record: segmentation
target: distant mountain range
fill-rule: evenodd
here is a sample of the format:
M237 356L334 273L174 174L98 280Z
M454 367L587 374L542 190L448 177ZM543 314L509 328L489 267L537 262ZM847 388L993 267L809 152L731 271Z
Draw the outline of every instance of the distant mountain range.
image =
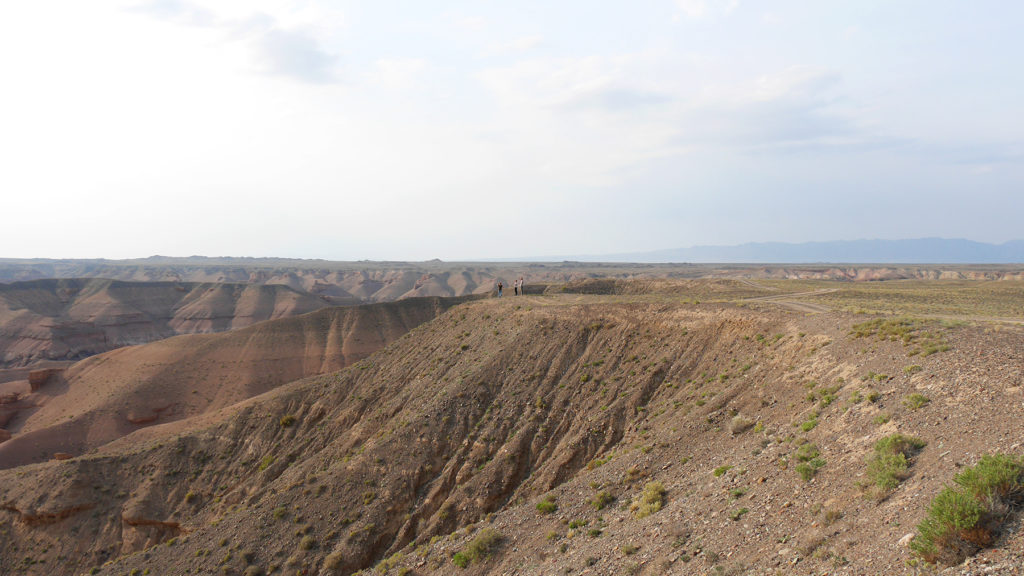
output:
M897 263L930 264L965 264L1024 263L1024 240L1015 240L1000 244L991 244L962 239L922 238L899 240L866 240L790 243L773 242L744 244L732 246L699 246L643 252L568 257L563 259L592 262L683 263Z

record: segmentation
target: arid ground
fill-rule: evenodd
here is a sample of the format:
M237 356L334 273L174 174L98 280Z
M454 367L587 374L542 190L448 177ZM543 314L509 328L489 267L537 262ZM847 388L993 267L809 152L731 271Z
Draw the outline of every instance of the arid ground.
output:
M777 274L763 268L709 272L707 279L638 274L545 279L523 297L474 288L475 296L416 298L406 290L399 301L343 307L323 305L195 334L182 332L59 361L40 353L4 371L0 454L0 574L650 574L1019 574L1024 566L1021 502L1024 472L964 539L943 541L938 555L921 554L919 527L942 490L991 454L1024 455L1024 286L1018 269L923 269L884 281L860 282L823 275ZM6 304L9 315L67 318L65 308ZM181 325L174 303L147 317L150 325ZM296 304L315 292L296 285Z

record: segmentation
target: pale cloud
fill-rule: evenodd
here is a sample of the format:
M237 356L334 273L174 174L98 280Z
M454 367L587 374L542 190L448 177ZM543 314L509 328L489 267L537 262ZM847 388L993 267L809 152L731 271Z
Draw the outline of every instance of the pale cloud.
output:
M429 64L424 58L396 58L394 59L380 59L375 62L373 71L368 78L371 83L391 90L411 90L420 83L424 73L428 70Z
M543 58L520 61L510 66L487 68L479 73L479 78L502 105L521 105L556 108L572 107L584 102L601 101L601 95L609 92L630 93L643 93L647 91L637 87L628 79L632 57L607 58L595 56L577 58Z
M328 17L334 19L335 27L342 24L340 12L332 10L315 10L306 5L288 10L288 3L247 2L243 3L228 1L220 3L213 7L202 6L186 0L150 0L129 7L128 10L183 25L213 29L221 33L223 42L241 44L246 48L255 71L268 74L288 77L310 83L332 83L340 80L340 58L325 50L317 34L317 28L325 28Z
M543 37L539 35L521 36L509 42L497 44L493 44L488 51L489 54L497 55L506 54L520 54L531 51L540 46L543 42Z
M459 16L451 19L451 25L455 28L461 30L475 32L480 32L488 27L488 22L485 18L477 16Z
M739 0L675 0L676 7L687 17L691 19L701 19L713 15L721 14L728 15L735 11L739 5Z
M314 0L150 0L125 11L123 0L0 2L0 63L7 89L0 92L0 189L13 217L0 233L9 255L143 256L154 253L276 255L346 258L489 257L639 250L692 244L839 237L868 232L882 236L912 220L928 235L943 235L954 216L964 234L1015 235L1020 228L1024 156L1021 110L1024 82L998 65L1024 47L1012 23L1024 16L1021 7L997 15L960 8L932 11L924 0L837 9L819 3L738 4L724 0L675 3L476 3L462 13L424 3L355 3ZM894 197L935 211L919 217L876 208ZM545 230L511 243L504 229ZM39 235L41 219L56 233ZM95 222L118 222L98 232Z
M680 142L728 146L743 149L814 143L821 146L858 144L871 137L860 132L841 110L834 106L836 97L842 86L842 77L836 70L808 67L790 67L774 74L762 75L749 82L730 85L705 87L699 96L688 101L679 112Z

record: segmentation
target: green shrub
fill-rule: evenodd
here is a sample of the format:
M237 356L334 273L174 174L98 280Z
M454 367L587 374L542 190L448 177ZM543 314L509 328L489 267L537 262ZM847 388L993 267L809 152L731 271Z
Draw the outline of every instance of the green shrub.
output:
M741 517L749 512L749 509L745 507L733 511L729 514L729 518L734 521L738 521Z
M910 410L916 410L921 408L930 402L930 398L918 393L913 393L905 397L904 403Z
M799 462L807 462L817 458L820 454L820 452L816 445L811 443L807 443L800 446L797 450L794 456Z
M1024 460L1009 454L985 455L974 467L966 469L954 478L955 487L946 487L931 502L926 516L917 527L918 532L910 543L913 552L929 563L959 564L968 556L993 542L1000 526L1024 493Z
M607 491L598 492L591 501L592 505L598 510L602 510L609 504L615 501L615 496Z
M919 439L899 434L894 434L878 440L874 445L874 452L869 458L867 464L867 475L871 482L869 492L876 500L882 500L898 487L899 483L908 476L909 460L915 453L924 447L927 443Z
M630 508L633 511L636 518L643 518L661 510L664 504L666 490L661 482L649 482L645 487L642 493L637 496L633 501Z
M536 504L536 509L543 514L551 514L557 511L558 507L555 501L555 496L550 494L541 501Z
M795 469L805 482L809 482L816 475L819 468L823 467L827 463L819 457L808 462L798 464Z
M713 470L713 475L716 477L720 477L734 467L731 465L723 465Z
M820 458L820 452L816 445L809 443L801 445L794 455L795 459L800 463L794 468L805 482L809 482L826 463L824 459Z
M502 534L492 528L485 528L469 543L465 549L455 554L452 559L453 563L460 568L464 568L474 562L481 562L489 558L504 539Z
M295 416L291 415L288 415L281 417L280 422L281 427L290 427L294 425L296 421Z
M954 482L960 486L968 493L991 509L1000 501L1012 500L1024 490L1024 461L1005 455L984 455L975 467L966 469L954 478Z

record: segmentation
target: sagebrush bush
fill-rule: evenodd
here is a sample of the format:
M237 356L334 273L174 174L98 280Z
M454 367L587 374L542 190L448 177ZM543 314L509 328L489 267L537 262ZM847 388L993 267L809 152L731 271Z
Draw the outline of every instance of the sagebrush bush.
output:
M867 475L871 482L868 489L870 495L877 500L881 501L897 488L901 481L908 477L909 459L927 444L920 439L899 434L893 434L875 441L873 454L869 458L867 464Z
M595 495L591 502L597 510L601 510L611 503L615 500L615 496L607 491L601 491Z
M470 564L474 562L480 562L489 558L504 539L504 535L492 528L485 528L461 551L457 552L452 559L453 563L461 568L465 568Z
M664 504L666 490L663 484L659 482L650 482L645 487L642 493L635 497L630 507L634 514L638 518L643 518L661 510Z
M536 509L543 514L553 514L558 508L554 495L549 494L541 501L536 504Z
M739 435L753 427L756 423L740 415L736 415L730 422L730 431L732 435Z
M1024 494L1024 459L1011 455L998 454L984 456L977 464L954 477L954 486L946 486L931 502L926 516L917 527L918 532L910 543L913 552L929 563L958 564L981 548L990 545L994 540L1000 526Z
M931 401L928 397L918 393L913 393L905 397L903 404L912 410L918 410L926 405Z

